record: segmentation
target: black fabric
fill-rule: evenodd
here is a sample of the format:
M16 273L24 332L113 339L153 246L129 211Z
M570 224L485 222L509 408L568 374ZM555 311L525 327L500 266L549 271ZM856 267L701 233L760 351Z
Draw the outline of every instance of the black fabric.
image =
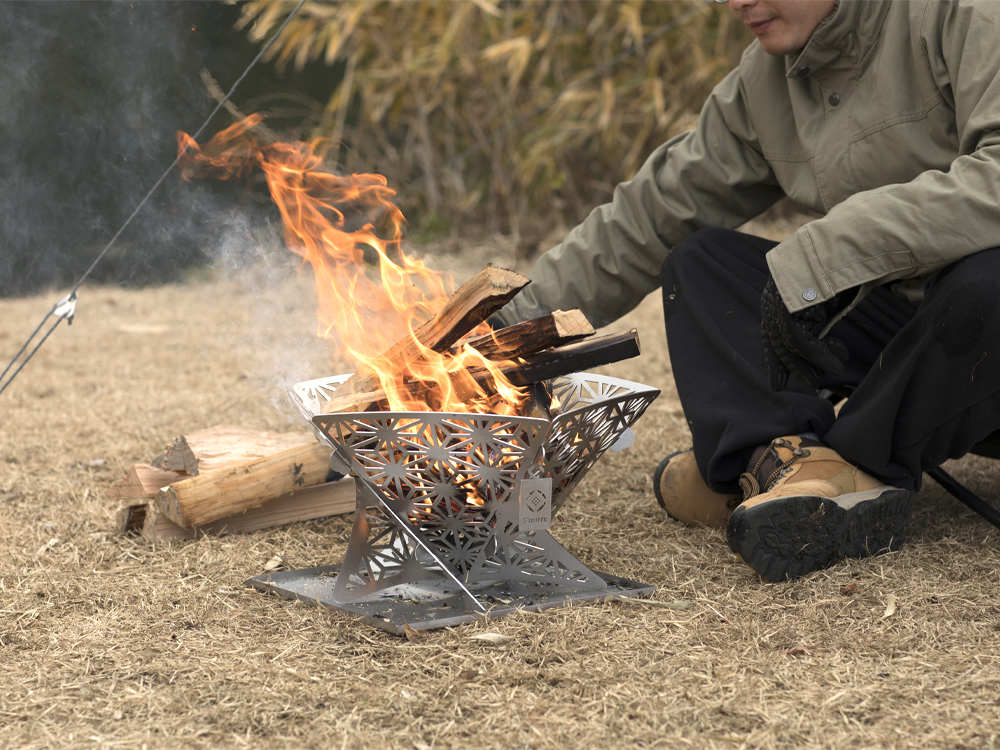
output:
M837 298L811 306L798 313L790 313L781 297L773 278L769 277L762 293L761 313L762 319L762 345L765 367L772 390L780 391L785 388L790 374L807 385L816 388L825 373L837 376L843 373L843 363L850 357L846 346L833 336L818 338L830 318L829 312L836 312L839 302Z
M836 419L831 403L793 377L782 392L772 392L765 369L761 341L761 294L770 276L764 255L777 243L728 230L711 229L697 232L676 247L663 266L663 291L668 345L676 384L694 440L695 457L705 479L716 492L734 492L753 450L777 437L813 432L848 460L889 484L914 491L920 487L923 470L966 454L972 446L1000 428L1000 318L997 314L997 291L1000 287L1000 248L981 251L946 268L927 283L925 299L918 307L897 297L886 287L876 288L829 332L845 344L851 354L840 376L823 376L820 389L845 385L856 389Z

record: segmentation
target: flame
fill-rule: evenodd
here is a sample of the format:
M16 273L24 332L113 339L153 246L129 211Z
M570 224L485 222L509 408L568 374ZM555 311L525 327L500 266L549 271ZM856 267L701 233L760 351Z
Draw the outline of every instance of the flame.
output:
M439 311L455 287L450 276L428 269L421 260L408 258L401 248L404 217L392 199L396 195L383 176L374 174L335 175L326 169L316 150L318 143L286 142L260 144L251 131L264 119L258 113L220 132L203 147L183 132L178 132L179 162L184 178L205 177L224 179L247 177L255 167L261 169L283 220L285 244L313 269L317 299L318 334L331 342L332 355L376 373L393 411L423 411L428 410L512 414L527 397L503 375L498 362L488 360L469 346L460 346L457 351L440 353L419 344L413 331ZM404 369L379 356L407 335L417 342L421 357ZM484 384L473 379L470 369L489 372ZM473 334L490 331L485 322Z

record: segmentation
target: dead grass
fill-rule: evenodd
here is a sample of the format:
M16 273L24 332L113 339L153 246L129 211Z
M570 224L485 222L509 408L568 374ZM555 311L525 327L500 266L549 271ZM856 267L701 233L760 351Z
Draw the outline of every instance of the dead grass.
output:
M291 568L337 562L345 549L350 516L238 536L196 540L155 548L112 534L113 508L102 491L130 462L148 458L177 433L228 421L274 430L287 426L273 381L326 374L321 350L313 340L309 285L265 276L234 281L211 280L140 291L85 288L76 325L55 335L12 390L0 397L0 634L0 747L427 747L995 748L1000 716L998 533L931 484L920 497L909 542L899 554L842 564L788 585L765 584L730 555L721 532L683 527L665 518L653 500L650 473L665 452L686 447L689 437L670 377L656 295L619 325L640 327L645 354L608 372L659 386L664 393L640 423L635 447L598 465L567 506L556 535L589 565L656 584L659 598L692 600L695 608L681 613L634 603L580 607L439 631L412 643L242 586L278 553ZM6 360L55 294L0 302L0 352ZM947 468L976 491L996 501L1000 463L968 458ZM513 248L499 242L436 261L465 276L488 258L508 263ZM502 647L482 645L468 636L490 629L514 638ZM896 614L884 618L888 596L897 597Z

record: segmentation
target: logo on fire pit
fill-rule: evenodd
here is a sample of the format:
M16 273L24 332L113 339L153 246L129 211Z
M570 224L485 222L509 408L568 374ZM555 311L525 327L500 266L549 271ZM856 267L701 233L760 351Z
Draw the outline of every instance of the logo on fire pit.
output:
M547 495L540 490L534 490L528 495L527 502L528 510L533 513L537 513L542 510L549 499Z
M527 479L522 481L520 489L519 527L520 531L528 531L545 530L550 527L552 486L552 479Z

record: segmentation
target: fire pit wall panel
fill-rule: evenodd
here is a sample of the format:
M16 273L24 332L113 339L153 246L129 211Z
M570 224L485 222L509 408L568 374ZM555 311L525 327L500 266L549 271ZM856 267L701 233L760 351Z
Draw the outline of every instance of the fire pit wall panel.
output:
M552 421L552 426L544 445L541 466L542 475L553 478L553 512L557 512L569 498L572 491L602 455L617 444L659 394L659 390L625 380L585 373L579 373L550 382L549 387L560 405L561 412Z
M660 392L628 381L581 373L548 383L559 412L552 421L536 418L440 412L371 412L348 414L321 414L322 407L347 375L299 383L289 395L356 478L358 489L358 505L349 548L335 587L336 600L348 602L401 584L429 580L449 580L482 609L467 585L506 580L532 581L561 585L573 590L606 588L606 581L575 559L545 531L519 531L519 485L526 478L552 478L552 514L564 504L573 489L603 453L614 446Z
M537 468L530 472L531 477L551 477L553 481L552 507L555 513L569 498L571 493L604 452L615 446L659 394L660 390L629 381L586 373L578 373L551 381L546 384L559 406L537 462ZM325 440L336 446L312 421L349 375L339 375L298 383L289 393L294 403L314 428L320 440Z

